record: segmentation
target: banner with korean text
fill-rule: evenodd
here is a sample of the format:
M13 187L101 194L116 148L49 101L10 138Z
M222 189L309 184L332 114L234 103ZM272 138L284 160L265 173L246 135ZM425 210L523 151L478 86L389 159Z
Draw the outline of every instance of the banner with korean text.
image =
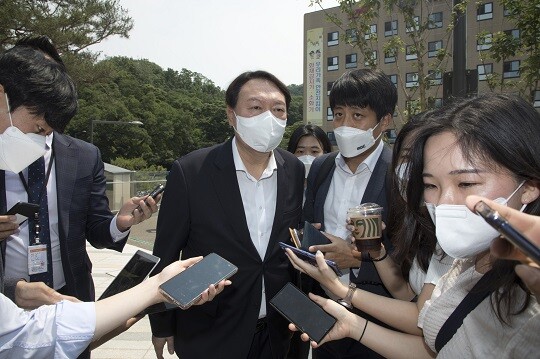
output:
M307 87L307 113L306 117L308 122L321 126L323 121L322 97L323 91L323 77L322 73L323 59L323 28L315 28L307 31L306 58L307 77L305 83Z

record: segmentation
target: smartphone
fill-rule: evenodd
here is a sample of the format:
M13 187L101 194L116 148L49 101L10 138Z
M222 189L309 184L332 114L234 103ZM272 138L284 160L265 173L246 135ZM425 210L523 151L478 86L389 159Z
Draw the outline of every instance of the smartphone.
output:
M304 226L302 244L302 248L308 248L314 245L320 245L331 244L331 241L322 233L317 229L309 222L305 220Z
M138 250L131 258L98 299L99 300L109 297L134 287L144 281L158 264L160 260L160 258L140 250Z
M160 194L165 190L165 186L163 184L159 184L146 196L145 201L146 205L147 203L146 199L149 197L151 197L155 200L159 194ZM134 214L135 210L137 210L141 211L141 207L139 206L133 211Z
M228 261L215 253L211 253L206 256L200 261L185 270L161 285L159 290L165 296L182 309L186 309L198 301L205 290L211 285L216 285L223 280L227 279L237 272L238 268Z
M28 217L32 217L39 212L39 208L40 208L39 204L28 203L24 202L18 202L11 208L6 212L6 215L16 215L17 219L16 220L20 226Z
M288 248L292 250L299 258L317 267L317 264L315 254L306 251L302 249L299 249L282 242L279 242L279 244L283 250ZM335 262L327 259L325 259L328 266L333 269L337 276L342 276L343 274Z
M299 234L297 230L293 228L289 228L289 230L291 237L292 241L296 248L300 249L301 245L301 242Z
M490 207L485 202L479 201L474 208L476 213L483 217L485 221L498 231L501 235L518 248L536 263L540 266L540 248L531 242L511 225L509 223L504 217Z
M314 341L319 343L335 324L337 320L325 311L316 303L291 283L287 283L269 302L277 311L296 326L301 331L305 333Z

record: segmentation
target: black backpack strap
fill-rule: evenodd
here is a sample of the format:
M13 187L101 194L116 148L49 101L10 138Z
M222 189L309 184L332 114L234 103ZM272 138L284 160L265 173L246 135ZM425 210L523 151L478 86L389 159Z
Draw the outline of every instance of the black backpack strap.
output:
M462 324L466 316L473 310L487 297L494 291L487 288L487 284L497 277L495 271L491 270L482 276L482 277L465 297L445 322L441 328L436 338L435 347L438 353L443 348L454 335Z
M313 194L315 198L319 188L326 178L334 166L336 157L337 157L338 153L339 152L334 152L329 155L324 161L321 165L318 172L317 172L313 187Z

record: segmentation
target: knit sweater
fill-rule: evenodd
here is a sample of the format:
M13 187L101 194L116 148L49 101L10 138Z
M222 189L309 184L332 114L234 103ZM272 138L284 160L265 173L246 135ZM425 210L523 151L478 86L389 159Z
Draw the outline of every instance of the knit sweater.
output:
M490 296L483 301L464 319L463 324L451 339L438 354L438 358L540 358L540 341L538 335L540 331L540 307L535 298L531 297L530 304L523 313L510 317L510 325L502 324L495 314L490 303ZM418 326L423 329L425 343L434 351L437 334L446 320L480 278L482 274L475 271L474 260L455 260L450 270L437 284L430 300L426 302L419 315ZM519 288L517 294L520 304L527 294Z

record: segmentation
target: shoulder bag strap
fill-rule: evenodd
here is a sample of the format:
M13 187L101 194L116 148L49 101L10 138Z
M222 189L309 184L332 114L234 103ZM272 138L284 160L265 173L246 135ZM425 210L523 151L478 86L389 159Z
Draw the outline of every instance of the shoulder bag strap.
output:
M446 321L441 328L436 338L435 347L438 353L443 348L454 335L462 324L466 316L473 310L487 297L494 291L486 288L488 283L492 281L496 277L496 273L492 269L482 276L482 277L465 297Z

